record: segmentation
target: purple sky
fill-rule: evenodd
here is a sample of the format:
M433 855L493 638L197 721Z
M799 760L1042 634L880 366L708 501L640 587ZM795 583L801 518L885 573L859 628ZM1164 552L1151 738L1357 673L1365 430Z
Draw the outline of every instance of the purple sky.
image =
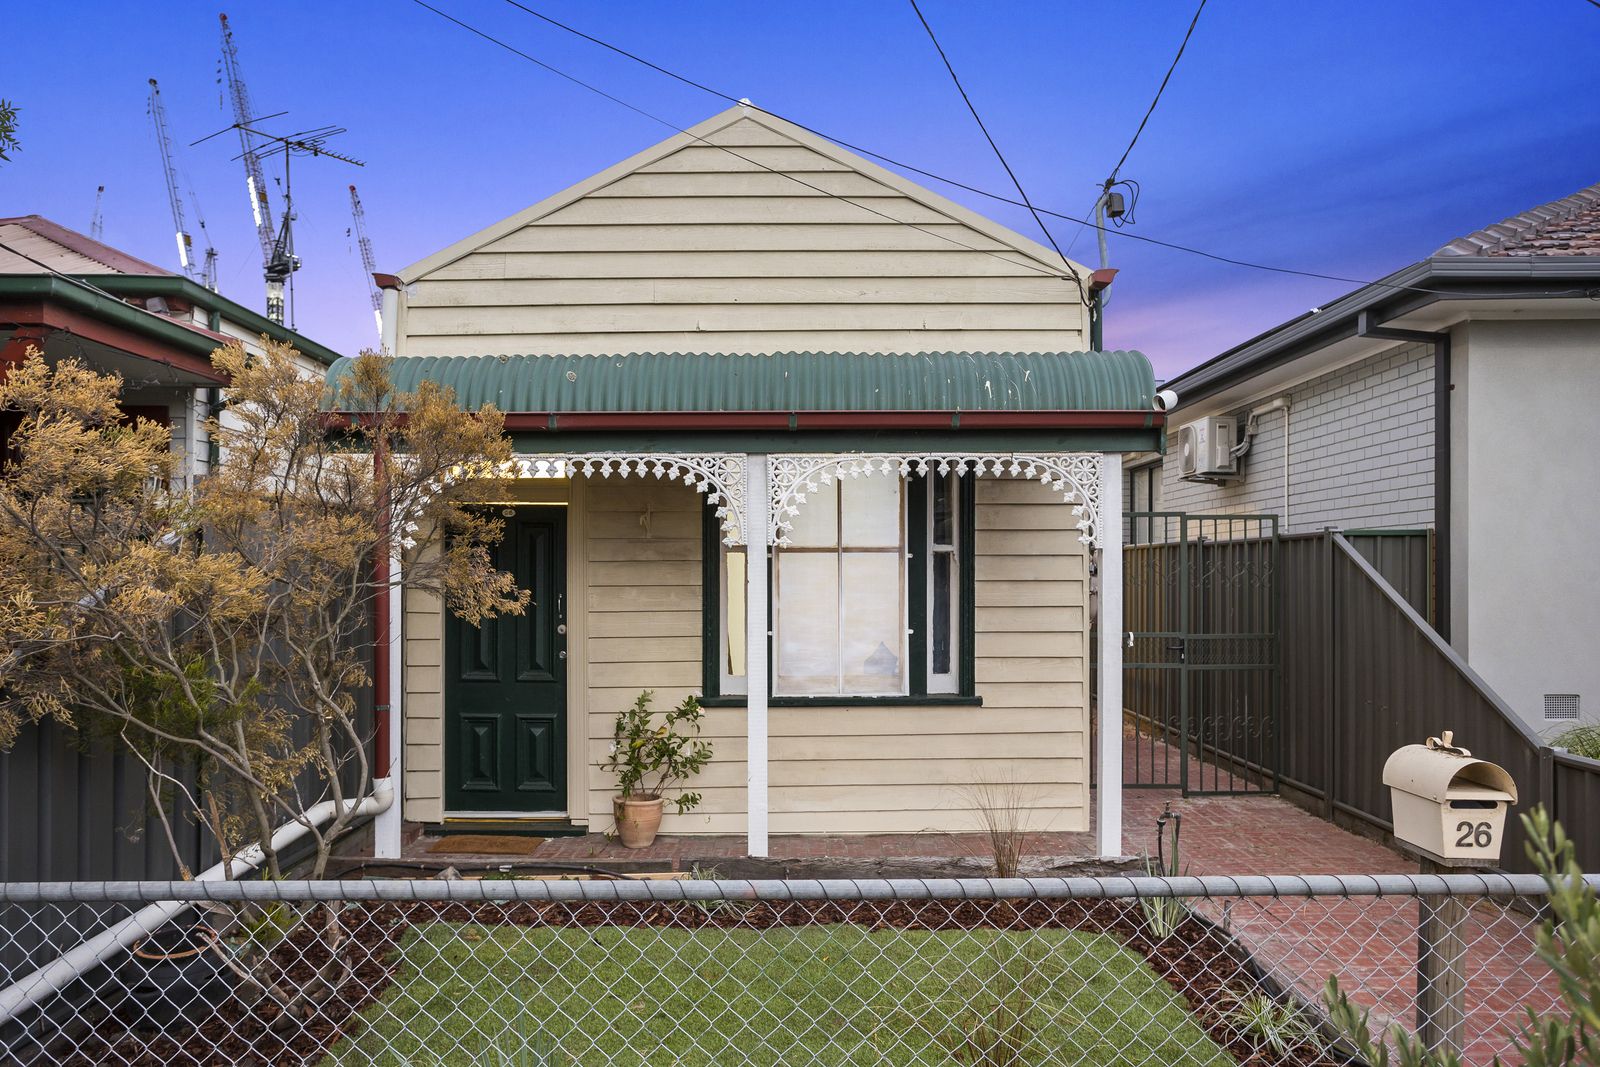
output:
M1369 280L1425 256L1453 237L1600 180L1600 10L1583 0L1347 2L1212 0L1161 105L1122 172L1145 187L1134 232L1248 260ZM350 128L335 146L368 163L361 169L326 160L297 160L298 328L333 348L352 352L376 339L349 223L347 184L359 185L381 270L395 270L658 141L673 132L471 36L408 0L353 4L284 1L229 9L257 112L289 111L272 126L286 132L333 123ZM35 5L10 15L0 94L20 105L22 151L0 170L0 214L39 213L87 232L97 184L105 184L105 240L165 266L176 266L169 212L145 105L148 77L160 79L179 155L205 217L221 256L223 293L260 309L260 263L232 135L192 148L188 143L229 123L219 84L216 10L191 3ZM907 4L892 0L748 5L530 0L530 5L695 78L850 141L981 188L1011 192ZM1079 216L1132 134L1193 13L1193 3L984 3L929 0L923 6L984 117L1036 203ZM1112 236L1111 264L1121 269L1108 315L1107 346L1143 349L1166 377L1355 286L1233 267ZM723 103L551 28L499 0L434 0L430 2L682 127L722 110ZM931 182L933 189L1036 237L1025 212ZM1083 232L1071 255L1094 265L1093 232ZM1078 227L1051 223L1064 248Z

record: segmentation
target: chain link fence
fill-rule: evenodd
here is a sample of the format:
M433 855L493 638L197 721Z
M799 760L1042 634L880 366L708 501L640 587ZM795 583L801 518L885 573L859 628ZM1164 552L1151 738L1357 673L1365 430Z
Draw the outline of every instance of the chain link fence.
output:
M1359 1062L1329 1029L1320 993L1332 975L1380 1029L1395 1022L1482 1065L1509 1051L1526 1011L1557 1007L1556 980L1534 950L1546 886L1533 877L1433 876L834 881L518 880L0 884L0 1061L77 1065L514 1065L926 1064L1329 1065Z

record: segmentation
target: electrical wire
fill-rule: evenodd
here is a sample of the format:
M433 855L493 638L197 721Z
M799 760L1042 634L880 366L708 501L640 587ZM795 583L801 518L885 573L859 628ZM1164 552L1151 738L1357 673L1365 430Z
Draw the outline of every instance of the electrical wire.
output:
M1022 208L1030 207L1019 200L936 173L830 134L793 118L738 98L588 33L536 10L517 0L505 0L509 5L548 24L653 70L686 85L733 104L738 104L778 119L854 152L897 168L994 201ZM1361 286L1378 286L1397 291L1408 291L1438 295L1450 295L1443 291L1414 286L1404 286L1364 279L1266 264L1224 255L1185 245L1123 230L1112 235L1242 268ZM1078 224L1080 228L1066 250L1069 255L1084 227L1096 226L1087 216L1073 216L1038 205L1038 214ZM485 33L426 4L421 4L451 21L513 52L517 50ZM1585 289L1554 295L1589 295ZM1164 88L1176 64L1176 59L1162 84ZM676 129L671 123L649 116L657 121ZM625 106L637 111L633 105L617 100ZM1599 8L1600 0L1587 0Z
M1187 46L1201 14L1206 6L1207 0L1200 0L1179 47L1148 108L1129 143L1111 172L1107 180L1109 184L1116 181L1121 168L1137 143L1146 125L1156 109Z
M904 226L966 250L985 254L1011 265L1023 267L1045 276L1058 278L1075 277L1075 272L1064 272L1049 266L1025 262L988 250L976 247L849 199L798 177L745 156L724 145L718 144L533 56L498 38L443 11L424 0L412 0L417 4L479 37L536 65L543 69L678 133L692 138L704 146L717 149L754 167L779 176L827 197L837 200L896 224Z
M909 0L910 4L934 46L960 95L985 138L1013 184L1026 207L1058 256L1065 262L1066 258L1039 212L1032 203L1019 179L987 127L961 81L929 22L922 12L916 0ZM1081 301L1086 308L1089 304L1089 298L1077 274L1073 271L1073 279L1076 283Z

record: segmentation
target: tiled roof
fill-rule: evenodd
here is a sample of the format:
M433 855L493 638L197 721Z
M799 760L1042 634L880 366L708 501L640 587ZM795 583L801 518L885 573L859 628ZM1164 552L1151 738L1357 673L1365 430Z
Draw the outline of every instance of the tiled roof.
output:
M0 249L0 274L38 274L52 271L68 275L90 275L115 274L173 276L172 272L127 254L101 242L37 215L0 218L0 245L8 246Z
M1523 257L1534 256L1600 256L1600 182L1564 198L1535 208L1453 241L1437 251L1436 256Z

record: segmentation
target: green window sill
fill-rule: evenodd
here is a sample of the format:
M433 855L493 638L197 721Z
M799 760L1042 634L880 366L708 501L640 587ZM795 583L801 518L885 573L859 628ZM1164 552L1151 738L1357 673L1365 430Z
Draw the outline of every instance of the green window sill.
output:
M950 694L930 694L925 695L847 696L772 696L767 700L770 707L982 707L982 696ZM699 698L700 705L707 707L745 707L747 703L746 695L728 695L724 696L704 696Z

